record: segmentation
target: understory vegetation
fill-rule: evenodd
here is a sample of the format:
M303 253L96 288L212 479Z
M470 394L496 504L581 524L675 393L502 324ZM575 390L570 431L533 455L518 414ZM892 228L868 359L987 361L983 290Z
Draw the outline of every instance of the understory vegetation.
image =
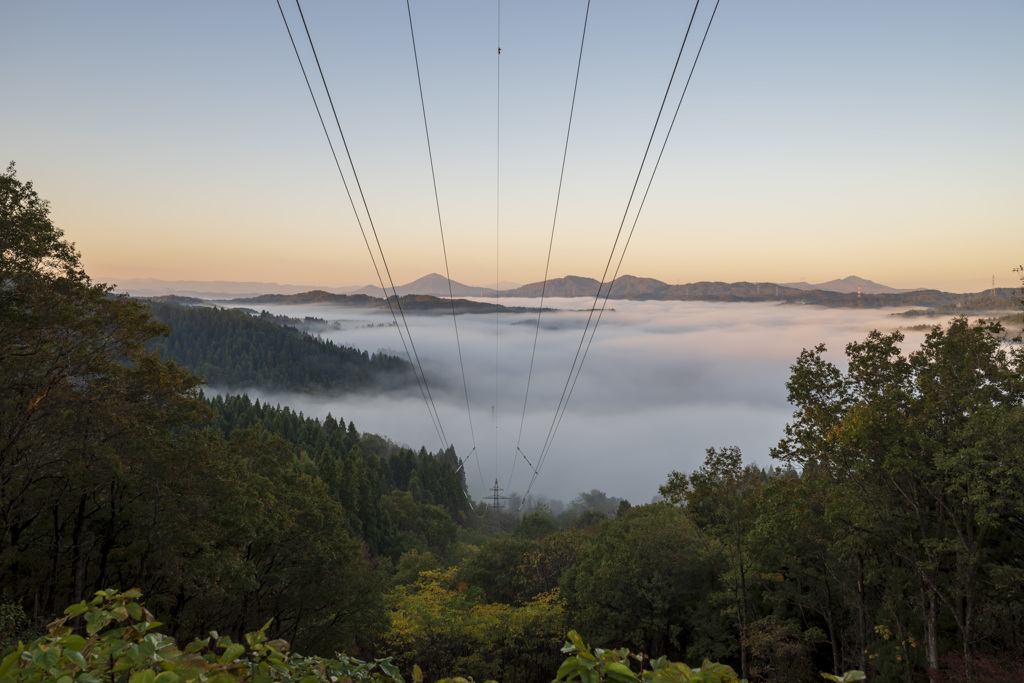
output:
M820 672L861 670L874 681L1020 680L1024 662L1024 350L1000 338L1000 326L958 318L932 329L919 349L904 352L901 333L873 334L847 346L844 364L833 363L822 345L799 355L787 386L795 413L772 456L785 466L766 470L745 462L735 447L710 448L700 469L668 474L658 503L634 506L596 491L580 494L565 513L537 504L521 517L470 502L457 453L403 447L332 415L320 420L241 396L204 397L199 378L153 348L169 331L142 305L91 281L30 183L18 181L12 166L0 179L0 647L10 653L0 666L0 680L127 680L144 683L184 680L435 680L458 676L522 683L547 681L730 680L773 681L820 681ZM251 357L269 357L254 336Z

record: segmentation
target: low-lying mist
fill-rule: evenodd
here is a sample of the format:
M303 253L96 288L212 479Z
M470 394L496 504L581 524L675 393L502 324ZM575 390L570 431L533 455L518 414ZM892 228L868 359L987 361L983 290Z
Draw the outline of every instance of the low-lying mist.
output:
M773 304L617 301L604 314L561 424L531 493L568 501L580 492L598 489L638 504L650 501L671 470L690 471L700 465L707 447L737 445L747 460L770 466L769 449L778 442L792 413L784 388L792 365L801 350L825 342L834 361L841 361L846 343L862 339L872 329L890 331L902 321L885 310L856 310ZM521 454L512 471L517 445L535 467L578 348L591 299L548 299L544 305L562 310L543 313L524 419L524 400L537 314L461 315L456 320L470 403L467 410L452 316L406 315L446 437L466 463L470 493L478 499L489 494L496 478L504 492L525 493L533 472ZM355 423L360 431L375 432L415 448L440 449L441 442L418 388L410 391L336 396L273 393L250 389L249 395L321 418L329 413ZM320 334L340 344L406 356L389 313L318 305L265 307L272 313L294 317L312 316L340 323ZM906 348L916 348L925 333L907 332ZM501 304L537 306L536 299L506 299Z

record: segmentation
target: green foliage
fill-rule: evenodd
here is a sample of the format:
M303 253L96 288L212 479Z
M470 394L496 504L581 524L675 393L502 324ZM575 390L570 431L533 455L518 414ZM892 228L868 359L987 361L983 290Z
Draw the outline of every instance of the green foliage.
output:
M160 624L139 601L140 591L101 590L91 599L71 606L47 627L47 634L26 645L22 644L0 653L0 683L55 681L62 683L98 683L105 680L132 683L177 683L183 681L226 683L242 680L258 683L311 683L322 681L405 683L399 666L389 658L365 661L342 655L327 658L295 654L286 640L267 638L268 624L237 641L214 631L181 647L175 639L159 632ZM459 628L469 632L465 642L484 649L475 651L463 650L463 655L450 661L452 672L492 670L509 683L550 680L550 672L558 663L556 638L550 643L551 614L557 614L557 597L549 596L532 607L495 613L484 605L462 606L452 614L442 609L440 616L450 624L431 633L442 652L451 639L440 636L444 629ZM620 650L589 649L573 630L561 652L570 655L557 670L557 681L630 683L634 681L664 682L689 681L738 682L731 668L706 661L697 669ZM458 594L439 587L446 577L429 573L420 587L420 597L429 608L427 618L442 603L463 600ZM414 683L426 681L430 672L413 663L408 667ZM541 661L531 657L531 647L546 647L554 655ZM471 683L471 672L439 682ZM496 618L507 622L505 628L495 628ZM429 659L437 659L430 648L423 648ZM631 661L637 662L638 674L630 670ZM861 680L848 674L839 681ZM389 637L401 640L394 628Z
M685 505L699 535L703 556L719 581L721 588L708 596L726 606L724 610L734 621L738 639L741 673L749 676L748 648L753 607L753 580L756 575L756 554L751 547L751 538L765 475L754 465L742 465L742 454L736 446L717 449L709 448L704 463L697 471L688 476L675 471L670 474L669 482L658 490L670 502Z
M591 649L575 631L570 631L562 652L569 655L558 669L555 681L590 683L630 683L639 681L654 683L699 682L718 683L739 683L740 679L730 667L705 660L699 668L692 668L682 663L674 663L663 657L652 659L641 653L635 654L626 649L608 650L600 648ZM638 670L633 672L634 661Z
M463 563L458 572L459 579L474 587L482 590L487 600L507 604L516 604L522 600L517 590L519 586L517 569L526 555L538 547L537 542L519 538L499 536L484 545Z
M213 632L206 638L196 639L183 648L172 638L159 632L160 623L138 601L141 592L102 590L89 602L84 601L66 609L63 616L49 625L47 634L27 645L20 644L4 656L0 668L0 682L56 681L60 683L98 683L105 680L133 683L176 683L180 681L209 681L215 683L232 683L239 680L266 683L275 681L301 683L329 680L404 682L399 672L388 660L365 662L343 656L333 658L307 657L289 652L289 644L283 640L269 640L266 635L267 626L245 635L243 643Z
M795 680L811 680L814 675L808 639L815 632L803 633L797 619L785 620L772 615L752 622L749 626L746 641L750 658L750 676L755 680L765 683L782 683Z
M486 601L479 591L459 582L454 569L423 571L413 584L396 586L390 596L390 625L380 645L403 670L409 671L414 664L419 664L427 676L454 675L479 679L489 678L512 682L539 682L549 680L550 671L557 665L557 647L565 627L563 606L557 592L542 595L518 607Z
M28 622L28 618L24 610L21 605L12 603L4 603L0 605L0 648L5 647L22 633Z
M538 539L551 533L558 529L558 524L551 514L545 510L536 510L523 517L518 528L515 530L516 535L531 539Z
M377 435L359 432L354 424L329 416L323 421L307 417L288 408L255 402L244 396L215 396L208 402L216 413L215 424L227 438L237 429L260 425L264 432L276 435L289 443L295 459L295 467L326 485L329 496L343 506L348 533L363 540L372 556L384 555L395 561L407 550L435 551L442 555L451 547L457 523L465 523L469 514L464 475L453 449L432 454L423 449L417 453Z
M410 365L400 358L380 353L371 355L350 347L339 346L291 327L277 324L274 317L266 314L257 317L240 310L185 306L149 300L148 305L154 318L171 327L170 335L151 341L150 347L206 379L212 385L229 388L256 387L271 390L310 392L332 392L403 387L414 381Z
M63 232L54 226L49 216L49 203L38 195L31 181L23 182L18 179L14 162L11 162L4 173L0 174L0 281L7 283L23 283L35 278L54 283L65 280L76 283L87 283L88 279L82 268L79 255L72 244L63 239ZM17 311L17 304L28 293L5 287L5 295L0 301L4 316Z
M433 553L427 552L422 553L414 548L402 554L396 567L393 579L394 585L406 585L415 583L422 572L438 570L442 568L439 560Z
M576 565L582 553L593 541L593 533L585 530L570 529L550 534L537 541L536 549L527 552L521 557L517 566L511 570L514 574L515 594L518 600L525 600L558 588L562 577L568 570Z
M412 492L395 490L384 497L382 501L383 508L394 525L396 533L392 550L399 551L413 548L445 557L455 541L456 527L449 514L440 506L417 503Z
M1017 573L1022 557L1019 522L1024 509L1024 351L1020 344L1004 346L999 325L956 318L946 328L934 327L918 350L903 355L901 333L871 333L865 341L847 345L848 369L845 373L824 358L824 346L800 354L787 387L797 410L774 456L803 467L805 480L817 483L815 508L823 514L798 523L809 529L818 526L812 566L798 559L802 584L814 586L817 594L790 592L801 604L816 603L834 639L843 629L863 665L869 659L880 675L911 677L925 666L938 670L944 639L960 641L967 678L972 678L977 647L1020 651L1018 629L1005 626L1019 622L1022 612L993 587L1004 584L996 578ZM793 509L802 504L798 494L779 504L777 510Z
M593 635L596 641L606 646L628 647L647 652L655 656L666 655L676 658L684 657L699 627L692 619L693 609L710 587L711 573L703 559L695 528L684 510L664 504L633 507L622 520L609 521L596 530L574 564L563 573L560 584L574 626Z

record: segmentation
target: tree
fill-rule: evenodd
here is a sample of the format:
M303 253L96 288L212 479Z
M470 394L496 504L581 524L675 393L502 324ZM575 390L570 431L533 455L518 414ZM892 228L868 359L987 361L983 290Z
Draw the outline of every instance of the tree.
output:
M685 655L693 640L694 623L691 615L710 587L711 576L701 558L696 531L685 510L664 504L633 507L622 519L611 520L594 530L592 540L580 553L577 562L563 574L559 587L566 600L571 622L604 647L632 647L655 657L665 655L677 657Z
M549 534L538 540L536 549L525 553L515 571L515 590L519 600L524 601L557 589L562 577L568 570L576 565L582 553L592 542L594 534L589 530L569 529Z
M150 320L143 306L110 294L108 286L93 284L82 269L78 253L49 218L47 202L39 197L31 183L18 181L12 164L0 178L0 409L0 569L5 577L3 595L16 600L34 594L34 611L51 611L64 602L82 597L94 580L102 580L119 517L117 510L126 492L124 472L141 452L164 453L174 429L203 419L207 412L196 398L198 380L171 363L164 363L147 352L145 343L166 329Z
M518 576L516 570L521 565L526 554L538 549L538 542L513 536L496 536L484 545L463 564L458 573L460 579L473 586L482 589L488 601L497 603L512 604L519 602L516 589Z
M4 173L0 174L0 255L0 282L4 282L2 311L5 316L18 312L13 305L31 293L16 286L35 279L55 283L65 280L71 283L89 283L80 262L80 258L73 245L63 239L63 232L54 226L49 217L49 203L38 195L31 181L25 182L18 180L14 163L11 162Z
M599 513L605 517L609 517L614 515L618 509L621 500L615 497L610 497L605 493L597 489L593 489L589 492L581 492L569 505L569 513L576 518L580 517L586 513L593 511Z
M919 349L904 357L901 351L902 333L871 333L865 341L848 345L849 370L845 373L823 358L824 346L800 354L787 387L797 410L774 456L804 467L817 468L858 495L860 529L894 552L916 579L929 667L939 669L940 631L939 608L943 608L956 625L967 677L973 679L976 644L981 640L977 622L989 577L1009 570L991 544L1024 512L1024 353L1021 346L1002 347L999 324L971 324L963 317L952 320L946 329L935 326Z
M864 598L864 583L857 570L864 557L876 551L849 521L856 508L840 488L816 469L808 467L800 477L793 472L774 476L762 491L757 518L751 540L766 577L764 598L773 606L774 615L790 615L802 625L804 643L826 643L830 648L830 670L841 671L846 664L859 663L861 669L867 670L869 626ZM889 582L896 583L893 571Z
M550 680L550 671L558 665L557 647L565 627L562 603L556 591L539 596L519 607L486 602L479 591L458 580L455 568L423 571L412 584L395 586L390 596L392 607L390 626L382 638L384 649L401 668L408 671L417 663L429 681L444 675L471 676L478 680L494 679L525 683L539 683Z
M748 676L747 643L752 608L749 581L754 574L748 549L750 535L754 526L763 473L754 465L743 466L741 451L737 447L709 448L703 465L689 476L673 470L667 483L658 489L669 503L685 505L701 535L706 558L712 563L731 598L730 612L735 622L739 637L741 672L744 678Z
M537 539L552 533L558 529L558 525L553 516L545 508L537 508L522 517L519 527L516 530L516 535L526 538Z

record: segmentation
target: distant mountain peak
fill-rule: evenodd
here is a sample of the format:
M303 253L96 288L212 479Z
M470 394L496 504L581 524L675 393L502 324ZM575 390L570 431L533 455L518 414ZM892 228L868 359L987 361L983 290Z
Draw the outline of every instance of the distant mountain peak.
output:
M856 276L851 275L843 278L815 284L805 282L791 283L780 283L781 286L805 290L816 290L849 293L860 291L865 294L901 293L916 291L918 289L898 289Z
M480 297L494 296L494 290L489 288L468 286L451 279L451 287L447 277L437 273L431 273L406 284L395 286L399 295L426 295L446 298L452 295L459 297L475 296ZM372 285L356 290L357 293L380 297L384 297L384 291L379 286Z

